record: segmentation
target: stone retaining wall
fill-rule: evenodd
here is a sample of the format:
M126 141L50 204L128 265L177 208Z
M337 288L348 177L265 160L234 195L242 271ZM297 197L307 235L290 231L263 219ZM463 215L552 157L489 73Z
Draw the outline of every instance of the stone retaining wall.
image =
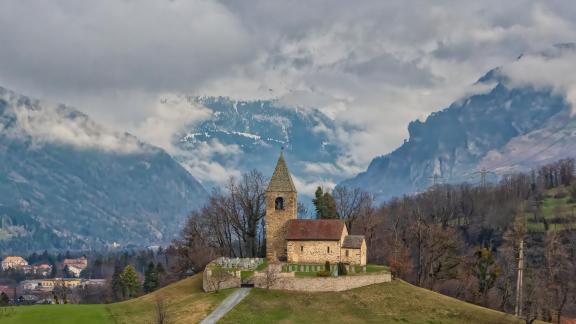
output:
M262 288L266 288L267 281L271 281L270 289L286 290L312 292L342 291L380 283L390 282L392 278L390 273L376 273L335 277L296 278L293 273L279 273L274 280L266 280L266 273L257 273L254 278L255 287Z
M241 286L241 276L240 271L233 271L224 273L222 272L215 276L213 275L212 270L207 267L203 273L203 290L206 292L212 292L221 289L236 288Z

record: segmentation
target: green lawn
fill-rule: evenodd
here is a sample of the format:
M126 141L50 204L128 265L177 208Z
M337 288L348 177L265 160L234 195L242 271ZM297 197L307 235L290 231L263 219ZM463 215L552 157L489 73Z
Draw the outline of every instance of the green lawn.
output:
M106 305L40 305L36 306L30 306L12 307L6 311L4 316L0 315L0 323L5 324L57 324L90 324L113 323L111 317L106 309Z
M572 203L566 188L558 187L547 191L543 200L541 208L542 216L548 224L548 231L554 231L566 229L568 226L576 230L576 203ZM547 230L544 222L541 217L537 219L533 213L526 213L527 227L530 232L542 232ZM561 198L556 195L561 193L563 192L568 196Z
M254 271L247 270L243 270L242 272L241 270L241 279L244 280L253 276L254 275Z
M171 323L198 323L204 318L231 293L234 289L224 290L218 293L204 293L202 289L202 275L200 274L183 280L150 294L131 300L119 303L104 305L48 305L13 307L7 313L4 317L0 311L0 324L6 324L38 324L109 324L154 324L156 298L160 295L165 302Z
M431 291L416 287L402 281L397 280L390 283L374 285L337 293L311 293L280 291L267 291L263 289L254 289L244 300L222 319L220 323L384 323L439 323L456 324L465 323L469 324L506 323L522 323L513 316L466 303Z
M232 289L224 290L217 293L205 293L202 289L202 274L198 274L190 278L183 280L152 293L132 300L108 305L108 309L113 319L115 324L145 324L149 323L154 324L153 320L155 315L155 305L157 296L161 296L166 302L168 314L172 323L198 323L204 318L226 297L234 290Z

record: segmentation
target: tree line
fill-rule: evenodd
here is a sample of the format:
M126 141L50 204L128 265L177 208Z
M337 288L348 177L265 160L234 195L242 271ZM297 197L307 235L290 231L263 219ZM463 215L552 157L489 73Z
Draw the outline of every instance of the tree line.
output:
M367 240L369 262L389 265L394 275L417 285L470 302L511 313L515 312L520 241L524 243L525 264L523 292L520 311L527 322L538 319L559 321L562 316L576 316L576 286L571 279L576 273L576 219L561 208L548 215L544 213L546 200L564 201L568 206L576 202L576 190L573 160L567 159L543 166L528 173L519 173L503 176L499 183L483 186L475 186L470 184L436 185L419 194L405 196L377 205L372 195L357 188L337 187L332 190L320 187L315 192L312 215L302 206L298 207L300 217L344 220L351 234L363 234ZM244 257L263 257L265 253L265 209L264 194L268 180L256 171L251 171L236 179L232 177L223 191L214 190L208 203L201 209L192 213L178 240L171 247L178 257L174 269L201 269L217 256ZM534 230L532 226L543 224L541 230Z

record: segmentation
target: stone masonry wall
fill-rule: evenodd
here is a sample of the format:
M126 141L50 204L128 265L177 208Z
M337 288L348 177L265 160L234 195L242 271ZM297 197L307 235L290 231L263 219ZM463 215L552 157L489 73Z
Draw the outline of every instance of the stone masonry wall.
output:
M286 240L287 222L291 219L297 219L297 194L294 192L266 192L266 246L267 258L272 261L275 261L279 259L284 259L287 257L286 246ZM275 201L277 197L282 197L284 200L284 210L275 210Z
M241 276L240 271L235 271L229 272L224 275L220 278L215 278L213 275L212 270L207 267L203 273L203 290L206 292L212 292L218 290L218 284L220 289L237 288L241 286Z
M380 283L391 282L392 278L390 273L378 273L359 275L352 275L336 277L298 278L294 277L294 273L283 273L273 281L270 289L315 292L342 291ZM257 274L254 279L255 287L262 288L266 288L266 277L262 274Z
M360 265L365 265L361 263L361 249L350 249L342 248L342 262L351 264ZM346 256L346 252L348 252L348 256Z
M336 263L340 261L340 241L288 241L287 247L288 249L288 263L309 263L322 264L328 261L331 263Z

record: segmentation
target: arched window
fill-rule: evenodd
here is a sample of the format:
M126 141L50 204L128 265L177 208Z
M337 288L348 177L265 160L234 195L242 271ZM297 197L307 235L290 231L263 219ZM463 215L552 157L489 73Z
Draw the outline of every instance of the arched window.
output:
M275 210L284 210L284 199L281 197L277 197L275 200Z
M328 245L327 249L327 253L330 253L330 248Z

